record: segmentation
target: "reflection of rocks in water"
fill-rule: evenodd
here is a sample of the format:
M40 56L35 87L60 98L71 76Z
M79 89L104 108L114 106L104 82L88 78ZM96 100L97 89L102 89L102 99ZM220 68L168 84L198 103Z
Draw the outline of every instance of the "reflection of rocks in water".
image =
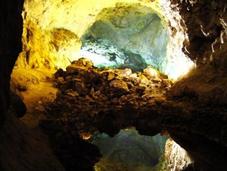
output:
M149 171L157 165L164 151L165 146L166 138L159 135L153 136L155 137L143 136L139 135L137 131L133 129L128 129L126 130L121 130L117 135L112 138L105 134L98 134L94 139L93 143L98 146L103 156L101 160L96 166L96 170L105 171L116 170L123 171L127 170L134 171L145 170ZM116 167L117 164L119 168Z

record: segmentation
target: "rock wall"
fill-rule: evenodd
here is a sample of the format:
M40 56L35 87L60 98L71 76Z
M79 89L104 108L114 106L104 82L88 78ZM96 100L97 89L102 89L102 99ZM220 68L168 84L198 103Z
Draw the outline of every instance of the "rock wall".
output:
M97 61L100 56L90 57L96 54L88 55L86 48L86 53L80 53L81 45L81 40L84 41L85 35L89 35L92 31L93 36L100 38L111 39L111 42L125 51L127 51L126 56L130 52L132 56L137 56L134 58L142 58L142 63L147 63L159 69L166 74L172 79L176 79L185 74L193 67L193 62L183 53L182 49L184 40L187 39L187 34L179 22L181 18L178 11L172 11L169 0L156 1L138 0L121 0L107 1L100 3L95 0L89 1L72 0L63 2L59 0L57 1L50 0L46 1L26 1L25 2L25 8L23 14L24 23L23 42L23 52L19 57L17 64L20 68L45 69L53 73L59 68L65 69L72 61L81 57L89 57ZM167 27L167 22L170 22L171 27Z
M108 59L108 53L115 53L111 52L108 43L124 54L118 56L116 55L107 61L112 61L113 67L115 61L115 67L123 68L124 67L128 67L136 71L142 71L147 65L151 65L156 68L164 72L168 61L166 55L167 57L167 45L169 41L169 36L166 22L151 8L137 4L122 4L118 3L115 7L103 9L98 15L95 22L92 26L88 28L86 32L82 38L83 46L82 51L85 51L85 58L87 51L92 51L102 55ZM101 49L105 49L106 48L109 52L102 54ZM104 46L104 47L99 47L93 45L96 43L101 45L98 46ZM90 57L95 53L91 53ZM96 51L100 50L101 52L96 52Z
M225 136L226 128L225 118L226 114L226 99L227 95L226 88L227 83L226 78L226 63L227 57L226 53L227 47L227 31L226 26L227 18L227 14L226 10L227 6L227 2L223 1L205 1L201 0L193 1L184 1L180 2L172 0L173 9L178 9L184 23L183 27L187 30L189 40L184 42L184 50L191 58L197 62L197 68L190 73L187 78L181 80L175 84L170 93L170 95L174 101L187 106L183 107L187 110L188 115L178 123L168 129L172 137L190 153L199 166L204 168L204 170L226 170L226 140Z
M180 14L183 19L182 26L188 31L189 39L185 43L185 51L189 54L191 58L197 60L198 68L186 78L177 83L174 87L170 95L175 109L165 106L166 114L162 122L162 126L168 130L172 137L190 153L196 162L198 162L200 168L207 170L225 170L226 160L226 106L226 79L226 8L226 2L221 0L205 2L205 0L191 1L186 0L180 1L171 0L173 10L179 10ZM16 58L16 54L20 51L21 20L20 13L22 2L14 1L0 1L1 15L1 28L0 71L0 102L1 122L3 121L3 117L7 110L9 103L9 85L10 73ZM43 17L41 27L48 27L58 22L57 28L61 28L60 21L73 20L63 16L61 13L68 10L62 9L54 14L48 15L56 15L58 20L53 20L49 23L45 18L45 10L41 10L37 7L37 12ZM140 128L145 130L146 134L150 134L149 129L150 122L153 118L149 116L152 110L147 113L140 115L137 119L141 121ZM48 0L47 3L31 3L32 6L51 7L55 5L59 5L60 1L55 1L51 4ZM88 23L89 14L82 20ZM31 17L34 23L40 21ZM77 29L85 27L78 24ZM156 120L156 129L158 124L161 120ZM88 7L91 1L85 1ZM176 104L183 107L176 109ZM43 33L38 40L42 41ZM77 7L83 9L78 2ZM62 31L57 30L57 34L61 34ZM5 144L9 145L10 149L10 144L6 140ZM72 41L77 38L74 34ZM5 170L1 164L1 170ZM71 9L70 4L67 9ZM94 15L89 17L94 19ZM67 30L68 35L72 35ZM82 32L78 32L79 37ZM142 123L143 120L147 125ZM82 16L78 16L81 20ZM23 17L26 17L26 12ZM63 1L66 3L69 1ZM146 120L150 121L147 123Z
M180 14L185 23L184 27L186 28L189 38L189 42L185 42L185 52L193 59L197 60L198 63L208 63L221 57L220 54L226 51L226 35L227 37L226 28L227 13L226 8L226 2L220 0L216 1L212 0L208 2L204 0L188 1L183 1L180 3L173 0L173 4L175 4L175 8L179 8Z
M34 131L32 131L27 128L15 118L15 112L11 107L9 111L10 101L10 95L9 91L10 87L10 75L19 52L21 52L22 42L21 43L22 29L23 28L21 15L23 4L23 0L9 0L5 1L0 1L0 140L1 138L0 147L0 171L8 171L35 170L39 171L44 170L64 170L61 165L56 159L53 155L50 149L47 145L48 143L44 141L43 135Z
M1 13L0 18L1 19L0 26L0 79L0 91L0 122L1 126L0 127L3 125L3 121L7 111L7 109L9 106L9 89L10 75L19 52L21 51L21 47L22 45L21 43L22 25L21 10L22 12L23 1L1 1L0 4L0 9Z
M23 53L21 54L17 63L19 67L38 68L47 68L56 71L56 68L64 68L71 63L69 62L79 57L78 51L79 51L81 45L79 39L85 32L90 25L95 21L98 14L103 8L113 7L116 3L121 2L140 3L146 6L151 6L150 2L145 0L141 1L137 0L123 0L105 1L101 3L94 0L92 1L87 0L85 1L76 0L66 1L57 0L57 1L52 0L44 1L33 1L27 0L25 2L23 16L24 21L23 44ZM61 43L60 47L56 46L56 42Z

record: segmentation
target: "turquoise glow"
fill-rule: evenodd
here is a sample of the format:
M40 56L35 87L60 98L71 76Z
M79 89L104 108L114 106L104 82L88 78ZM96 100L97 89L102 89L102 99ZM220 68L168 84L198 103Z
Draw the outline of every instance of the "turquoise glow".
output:
M163 25L161 20L159 16L155 13L150 8L142 6L129 5L122 10L120 16L117 10L114 10L115 8L104 9L100 14L97 21L88 29L86 33L82 38L82 44L81 55L92 60L95 66L102 67L125 68L130 68L135 71L140 71L150 65L162 71L164 69L167 62L166 56L168 39L168 34L167 30Z

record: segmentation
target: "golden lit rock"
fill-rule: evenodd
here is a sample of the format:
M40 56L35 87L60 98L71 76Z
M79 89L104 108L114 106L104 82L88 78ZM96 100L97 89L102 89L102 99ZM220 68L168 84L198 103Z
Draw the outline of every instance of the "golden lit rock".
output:
M159 75L158 71L153 68L149 66L149 68L148 66L145 70L144 68L144 73L147 77L154 78L159 76Z
M182 170L186 168L187 166L193 162L186 151L179 145L171 139L168 139L165 146L165 157L167 161L167 168L170 170Z
M193 64L185 55L182 51L183 41L188 38L183 29L179 24L180 19L179 15L175 11L173 15L168 7L169 0L158 0L154 1L144 0L112 0L100 2L96 0L70 0L65 1L57 0L26 0L24 6L23 17L24 21L23 44L23 51L20 55L17 64L20 67L36 69L47 69L48 72L53 74L59 68L65 69L71 62L82 57L89 57L95 62L103 60L101 56L87 51L81 51L82 42L81 41L83 36L96 21L100 21L104 22L109 20L117 25L124 27L134 19L129 17L134 15L130 14L130 10L133 9L139 13L138 17L140 17L150 10L157 14L160 18L163 26L157 25L157 29L154 25L154 32L161 35L160 40L154 38L152 46L157 47L152 51L153 55L164 55L160 62L156 60L156 64L160 67L159 69L173 79L176 79L185 74L189 71ZM133 35L128 45L126 43L124 47L130 47L133 49L140 48L146 57L146 47L143 51L144 46L148 46L148 42L143 42L141 35ZM170 25L178 29L174 35L172 29L168 28L168 33L171 37L166 48L162 42L165 38L165 34L161 34L160 30L164 27L168 27L168 21L170 21ZM139 61L137 54L131 54L133 61L139 65L143 65L143 62ZM141 22L138 21L136 29L141 29L147 24L141 21ZM124 45L121 43L128 39L122 37L122 40L118 38L119 46ZM161 43L167 50L167 54L164 53L165 50L161 48ZM130 59L126 66L126 67L130 67ZM107 33L111 33L111 30L104 30ZM106 10L108 13L104 14ZM103 30L98 30L102 32ZM116 33L116 38L118 33Z
M86 150L97 131L108 133L112 137L121 129L135 127L140 134L152 136L160 132L171 137L188 150L195 162L196 170L223 170L222 166L226 165L225 147L227 134L225 121L226 115L225 107L227 99L226 86L226 71L227 61L225 57L226 48L226 8L219 0L219 5L213 0L209 3L204 0L193 1L157 0L107 0L102 2L95 0L26 0L23 15L24 21L23 48L12 75L12 87L23 99L28 107L28 112L22 120L29 126L35 127L39 124L45 127L55 148L55 152L65 165L67 170L74 168L76 164L83 165L80 159L91 158L87 166L93 166L96 161L92 156L99 156L95 148ZM165 154L170 170L182 170L189 164L192 168L190 157L179 145L168 139ZM2 88L2 101L4 114L9 103L8 86L9 77L4 80L9 74L6 61L1 68L3 79L1 83ZM4 28L3 33L4 42L9 43L7 38L14 38L14 34L7 36L9 31ZM129 149L123 156L131 156L132 152L136 152L135 159L143 158L141 154ZM148 164L153 161L152 166L158 162L159 156L151 161L152 155L148 155ZM189 74L188 73L195 65L191 59L196 60L199 67ZM3 60L10 59L9 54L3 54ZM184 76L188 76L173 84L172 79L177 80ZM123 139L127 144L129 139ZM144 140L140 147L144 147ZM149 151L143 148L143 152ZM14 21L9 18L7 21ZM78 156L82 152L82 157Z
M100 11L104 8L114 7L116 3L122 2L127 3L139 3L148 6L152 6L149 1L129 0L118 0L104 1L101 3L95 0L89 1L91 0L73 0L69 1L53 0L42 1L26 0L24 6L24 10L23 14L24 22L23 45L23 53L21 54L17 64L21 66L27 65L31 68L42 68L44 67L53 69L58 68L64 68L71 63L69 62L79 58L78 53L80 49L81 44L79 38L84 34L87 29L96 19L96 17Z

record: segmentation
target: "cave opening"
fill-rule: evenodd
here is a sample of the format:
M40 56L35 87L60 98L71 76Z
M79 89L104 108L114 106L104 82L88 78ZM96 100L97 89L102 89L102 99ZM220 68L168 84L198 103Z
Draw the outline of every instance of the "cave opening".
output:
M132 126L137 128L150 127L150 124L138 121L142 113L158 113L158 109L151 109L154 104L162 104L166 99L166 94L176 80L187 73L195 64L182 52L183 42L187 37L182 30L173 35L166 16L160 11L161 7L155 7L152 3L136 1L131 2L127 0L123 3L119 1L110 2L99 5L95 2L82 1L74 2L67 1L61 2L50 0L42 4L37 1L35 5L25 0L25 9L23 13L24 23L24 30L22 39L23 45L23 50L18 59L12 75L12 86L15 92L22 97L28 109L28 113L21 119L32 127L38 124L49 135L55 151L62 163L71 169L79 166L73 164L78 159L72 146L78 145L77 141L71 144L71 139L83 138L84 132L91 134L94 139L93 143L99 148L103 156L100 162L94 167L98 171L114 169L119 165L119 170L130 170L134 169L143 171L152 170L162 170L169 161L172 165L171 154L164 159L167 137L158 135L151 137L139 135L134 129L127 129ZM181 169L190 164L185 151L185 155L178 161L187 159ZM112 138L103 133L94 134L98 131L105 132L113 136ZM117 146L122 147L126 140L130 144L121 149ZM85 152L85 157L95 155ZM144 158L139 161L136 155ZM47 5L53 3L49 9ZM115 156L116 151L121 152ZM154 133L160 133L159 129Z
M165 65L167 62L167 44L169 40L169 36L166 24L158 15L155 11L148 7L137 4L116 4L116 6L112 8L108 8L104 9L97 15L97 19L82 37L82 44L81 55L91 58L95 66L103 67L124 68L129 68L134 71L141 71L149 65L163 72L165 69Z

